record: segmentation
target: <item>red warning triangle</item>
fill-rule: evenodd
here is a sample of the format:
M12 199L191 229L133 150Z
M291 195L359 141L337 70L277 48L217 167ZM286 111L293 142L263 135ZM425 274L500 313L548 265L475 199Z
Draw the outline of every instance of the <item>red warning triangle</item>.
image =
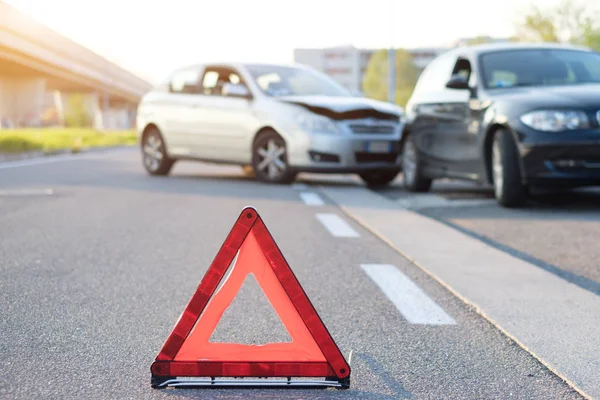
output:
M214 260L151 367L154 382L176 377L320 377L349 382L350 368L256 210L249 207L243 210ZM272 343L264 345L252 345L225 343L215 343L209 341L223 314L232 302L245 280L251 273L255 278L286 328L293 341L286 343Z

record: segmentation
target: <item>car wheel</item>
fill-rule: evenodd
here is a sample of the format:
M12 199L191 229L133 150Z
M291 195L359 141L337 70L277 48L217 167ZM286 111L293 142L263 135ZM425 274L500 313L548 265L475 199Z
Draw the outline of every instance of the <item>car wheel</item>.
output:
M374 171L372 172L367 172L359 174L361 178L368 186L373 188L382 187L389 185L396 178L400 171Z
M271 183L290 183L294 181L296 173L292 172L288 164L286 142L274 131L269 131L259 136L255 142L253 148L252 164L256 178L260 181Z
M422 163L416 149L412 135L408 135L404 141L402 159L403 180L403 184L406 189L412 192L426 192L430 190L433 180L424 176Z
M495 132L492 146L491 161L494 191L497 202L504 207L519 207L524 205L527 200L527 189L522 183L519 165L519 158L516 144L510 132L503 129Z
M170 171L175 161L168 156L162 136L158 130L154 128L146 132L143 136L141 147L142 147L142 156L143 164L147 172L152 175L167 175Z

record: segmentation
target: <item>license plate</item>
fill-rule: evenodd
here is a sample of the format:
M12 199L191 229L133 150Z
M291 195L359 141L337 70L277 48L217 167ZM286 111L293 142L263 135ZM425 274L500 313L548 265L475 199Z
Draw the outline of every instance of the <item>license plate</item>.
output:
M391 150L391 146L389 142L369 142L366 144L366 148L367 152L374 153L389 153Z

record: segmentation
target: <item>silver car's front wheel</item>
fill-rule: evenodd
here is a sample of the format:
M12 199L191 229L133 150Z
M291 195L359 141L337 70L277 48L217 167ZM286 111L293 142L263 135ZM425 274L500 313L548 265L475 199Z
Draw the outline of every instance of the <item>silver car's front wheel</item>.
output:
M141 143L142 157L143 164L148 173L152 175L167 175L170 171L175 161L169 157L166 151L166 147L160 131L154 128L151 128L144 133Z
M296 174L290 169L287 158L287 150L285 141L275 131L267 131L260 135L255 142L253 149L252 165L256 176L258 180L271 183L291 183L295 178Z

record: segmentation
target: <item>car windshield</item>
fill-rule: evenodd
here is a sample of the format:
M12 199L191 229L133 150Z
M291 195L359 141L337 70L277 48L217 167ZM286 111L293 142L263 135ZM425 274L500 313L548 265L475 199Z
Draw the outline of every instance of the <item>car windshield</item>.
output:
M600 83L600 53L575 50L537 49L529 49L525 50L518 50L500 51L481 55L481 65L484 81L485 88L497 88L552 85L570 85L586 83Z
M331 78L314 70L289 66L257 65L248 65L247 69L252 76L259 87L264 93L270 96L290 96L311 95L334 96L351 96L350 92Z

